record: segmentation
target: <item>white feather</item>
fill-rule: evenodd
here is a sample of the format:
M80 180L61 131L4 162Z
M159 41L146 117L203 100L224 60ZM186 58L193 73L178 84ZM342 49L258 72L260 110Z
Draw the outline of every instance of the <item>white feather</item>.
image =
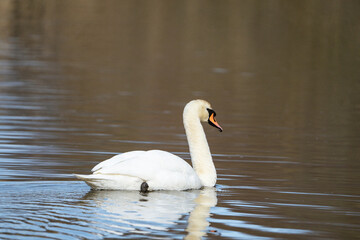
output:
M205 134L199 120L205 121L208 117L207 108L210 108L210 104L202 100L194 100L187 104L184 110L184 124L190 148L190 152L194 169L185 161L179 157L171 153L159 150L141 151L132 151L117 155L96 165L92 170L93 174L89 175L76 175L76 177L84 181L94 189L140 190L141 183L146 182L149 186L148 190L175 190L198 189L204 186L214 186L216 182L216 171L212 160L210 151L207 143ZM207 118L203 116L207 114Z

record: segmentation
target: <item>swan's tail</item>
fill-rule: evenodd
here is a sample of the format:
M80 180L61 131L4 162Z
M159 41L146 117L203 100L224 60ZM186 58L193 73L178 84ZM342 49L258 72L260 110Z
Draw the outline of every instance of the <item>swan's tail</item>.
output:
M103 189L114 190L140 190L140 187L143 182L140 178L128 176L120 175L114 175L96 174L84 175L78 174L74 174L76 178L86 182L92 189L99 190Z
M100 176L102 175L93 175L95 174L88 175L74 174L76 178L77 178L83 181L89 185L92 189L103 189L102 186L103 185L102 182L106 181L106 179L102 177Z
M93 177L97 175L86 175L78 174L74 174L75 177L81 180L85 181L93 179L95 179L95 177Z

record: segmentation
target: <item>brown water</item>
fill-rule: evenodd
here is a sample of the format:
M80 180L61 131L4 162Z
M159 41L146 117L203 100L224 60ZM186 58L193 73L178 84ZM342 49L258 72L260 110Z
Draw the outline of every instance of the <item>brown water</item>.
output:
M105 238L152 239L196 239L202 236L207 239L360 239L360 5L358 1L61 1L19 1L1 0L0 8L0 239L101 239ZM113 191L91 191L86 184L75 179L71 173L88 173L95 164L115 154L138 149L160 149L172 152L189 161L188 149L181 119L183 107L190 99L201 98L210 101L217 112L217 119L224 129L223 134L204 124L218 174L217 188L182 192L152 192L145 196L135 192Z

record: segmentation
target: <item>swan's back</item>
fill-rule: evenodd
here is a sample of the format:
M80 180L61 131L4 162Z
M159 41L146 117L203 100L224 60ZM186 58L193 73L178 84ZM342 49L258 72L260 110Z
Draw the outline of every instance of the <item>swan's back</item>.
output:
M120 164L120 163L128 160L128 161L135 158L139 158L143 156L146 151L131 151L129 152L128 152L120 154L114 156L109 159L105 160L101 162L95 166L93 168L91 171L94 172L98 171L102 169L106 169L115 165Z
M79 178L86 181L92 188L99 189L115 189L140 190L140 186L145 181L148 185L150 190L175 190L196 189L201 187L201 181L191 166L181 158L171 153L159 150L151 150L149 151L133 151L117 155L96 165L92 170L94 174L85 176L83 175L78 175Z

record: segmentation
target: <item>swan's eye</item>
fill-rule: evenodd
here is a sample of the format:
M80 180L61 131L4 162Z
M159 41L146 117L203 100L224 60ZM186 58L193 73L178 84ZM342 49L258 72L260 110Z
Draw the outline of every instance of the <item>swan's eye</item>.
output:
M209 113L209 118L213 113L215 118L216 115L216 112L214 110L207 108L207 110Z

